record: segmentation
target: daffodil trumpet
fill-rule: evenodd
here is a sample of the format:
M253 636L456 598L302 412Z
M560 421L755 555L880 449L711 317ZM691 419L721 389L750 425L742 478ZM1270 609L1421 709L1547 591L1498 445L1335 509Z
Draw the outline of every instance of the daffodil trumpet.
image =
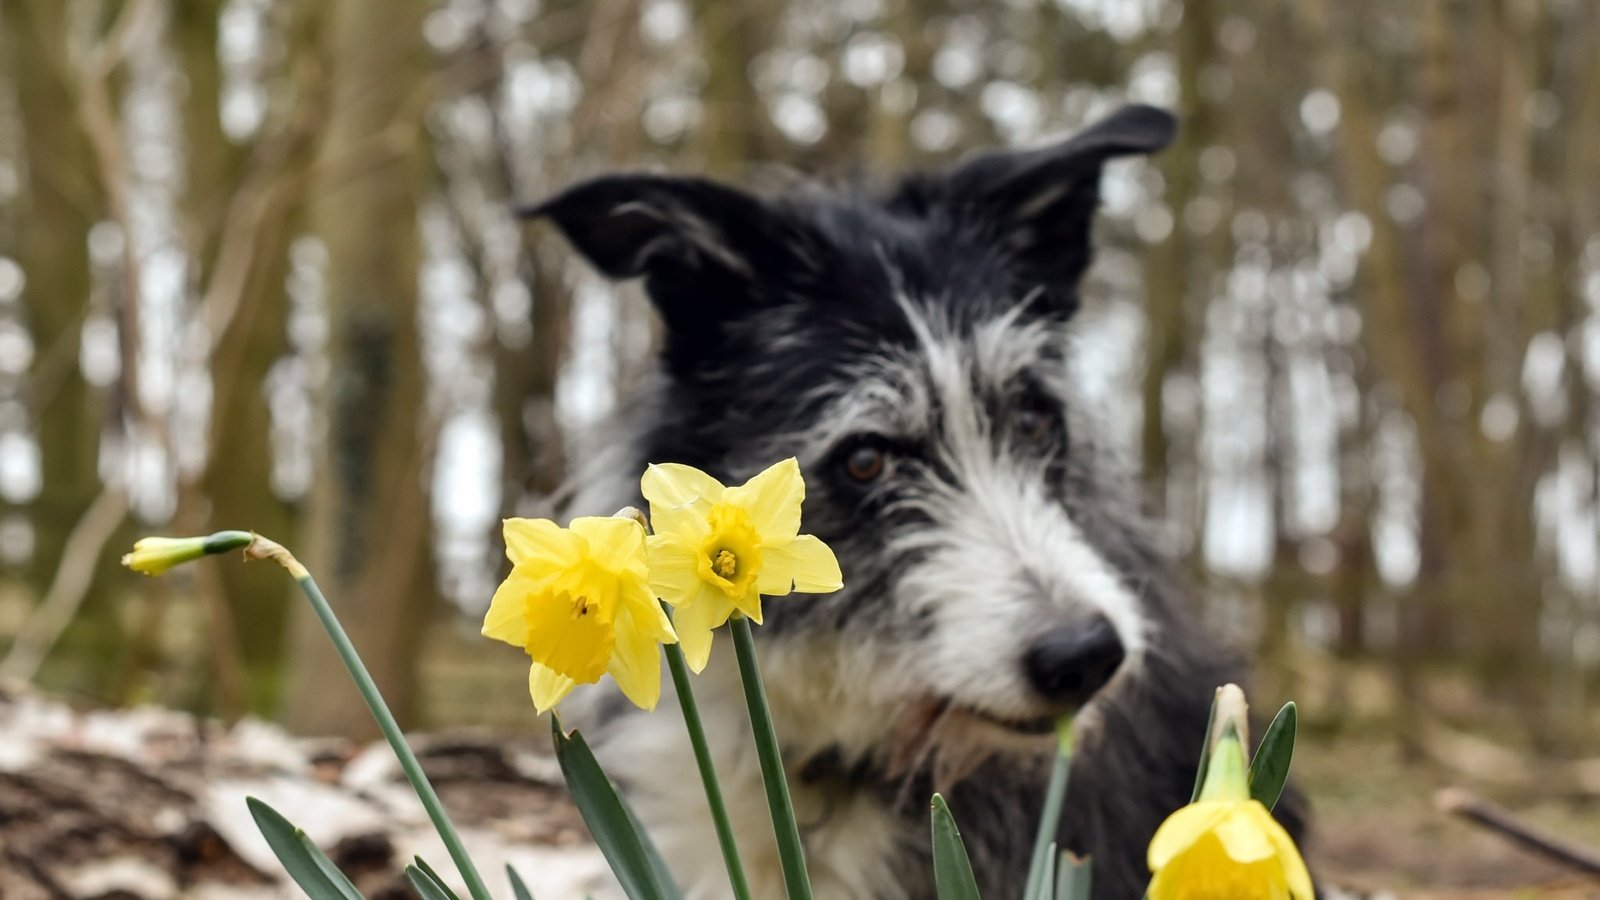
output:
M1314 896L1308 870L1292 839L1264 805L1250 796L1244 745L1233 715L1219 715L1215 728L1219 736L1213 745L1199 798L1171 815L1158 829L1149 846L1147 862L1154 875L1148 891L1149 900L1211 900L1217 898L1276 900L1311 900Z

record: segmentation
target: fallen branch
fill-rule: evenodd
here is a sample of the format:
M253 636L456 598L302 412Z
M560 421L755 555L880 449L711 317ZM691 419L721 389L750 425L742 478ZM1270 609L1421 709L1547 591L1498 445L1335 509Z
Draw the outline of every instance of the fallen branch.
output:
M1463 788L1451 787L1441 791L1436 795L1435 804L1440 811L1460 817L1501 835L1517 845L1553 861L1591 876L1600 876L1600 851L1544 833L1507 810Z

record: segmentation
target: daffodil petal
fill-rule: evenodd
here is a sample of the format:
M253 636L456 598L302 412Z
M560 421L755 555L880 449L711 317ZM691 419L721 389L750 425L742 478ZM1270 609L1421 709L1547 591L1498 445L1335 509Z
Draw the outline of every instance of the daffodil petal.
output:
M1253 863L1272 857L1276 850L1265 829L1276 825L1270 815L1258 801L1251 800L1237 805L1231 813L1214 827L1213 832L1221 842L1230 859L1238 863Z
M712 630L725 622L733 611L733 606L720 591L708 587L690 602L674 611L673 624L689 668L696 673L703 671L708 662L712 644Z
M814 535L800 535L793 540L777 546L762 546L762 570L759 585L760 593L772 596L783 596L794 590L809 593L828 593L842 589L842 576L838 562L832 550Z
M661 685L659 644L635 623L630 611L624 610L617 619L617 639L608 670L626 697L637 706L647 711L654 710L659 700Z
M674 463L651 464L641 478L641 492L650 505L650 519L655 533L676 535L696 544L709 528L706 519L711 505L721 497L726 489L716 479L693 467Z
M1180 900L1184 895L1184 888L1191 885L1190 858L1180 854L1157 869L1147 891L1147 900Z
M1192 846L1216 825L1230 814L1233 804L1216 802L1197 802L1181 808L1168 817L1160 826L1149 844L1147 855L1148 866L1153 871L1160 870L1174 858Z
M696 546L674 534L655 534L646 539L650 589L659 597L675 607L688 603L698 594L703 585L699 572L700 552Z
M529 687L531 696L537 712L542 714L553 708L572 691L576 684L574 680L562 675L535 661L531 665L529 677Z
M644 547L644 529L638 521L630 518L608 517L579 517L571 522L570 529L588 541L590 554L605 562L605 568L623 575L642 580L648 577Z
M672 621L652 592L642 586L624 590L623 597L623 609L631 616L633 625L652 640L658 643L676 643L678 639Z
M748 592L729 598L734 608L758 625L763 624L760 592L753 584Z
M746 510L764 543L777 543L797 535L800 526L805 487L797 460L791 457L774 464L752 478L743 485L728 489L723 499Z
M583 553L582 541L569 531L546 519L506 518L501 525L508 559L515 565L533 562L547 565L552 569L566 568L580 559Z
M1307 867L1294 841L1280 823L1267 812L1268 819L1263 828L1272 844L1283 870L1289 891L1294 900L1313 900L1315 894Z
M524 646L529 631L524 609L529 600L543 585L523 572L513 569L512 573L497 587L485 616L481 631L484 636L520 647Z

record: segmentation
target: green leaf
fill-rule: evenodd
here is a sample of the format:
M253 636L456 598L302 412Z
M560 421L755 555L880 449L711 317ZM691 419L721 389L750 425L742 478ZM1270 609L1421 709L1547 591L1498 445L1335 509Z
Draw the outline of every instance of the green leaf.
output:
M936 793L932 799L932 844L935 880L938 900L981 900L968 856L953 817L943 797Z
M1040 873L1041 880L1033 896L1032 900L1055 900L1055 890L1057 886L1056 871L1058 852L1056 843L1053 841L1049 843Z
M1197 801L1201 793L1205 776L1209 766L1210 749L1212 741L1211 727L1216 715L1216 698L1215 693L1206 719L1207 725L1190 802Z
M304 833L269 805L253 797L248 797L246 801L252 816L262 834L287 873L311 900L364 900L353 885Z
M449 900L459 900L458 896L450 889L443 878L420 856L414 856L413 864L434 881L438 888L443 891Z
M1068 851L1062 851L1059 856L1055 896L1054 900L1090 900L1092 879L1092 860L1087 857L1078 857Z
M405 873L412 886L423 900L451 900L454 896L432 873L413 864L405 867Z
M673 895L664 889L657 870L638 828L581 734L575 731L569 735L563 733L558 719L551 717L557 759L574 800L597 845L603 853L625 894L632 900L673 900Z
M1040 900L1049 890L1045 874L1047 859L1054 856L1054 841L1060 829L1061 815L1068 784L1071 756L1069 747L1063 742L1058 747L1036 833L1029 866L1029 872L1023 895L1024 900Z
M506 869L507 874L513 893L515 900L533 900L533 895L514 868L508 863Z
M1250 795L1269 809L1273 808L1281 795L1287 779L1292 759L1297 725L1297 706L1292 700L1281 708L1264 735L1249 768Z

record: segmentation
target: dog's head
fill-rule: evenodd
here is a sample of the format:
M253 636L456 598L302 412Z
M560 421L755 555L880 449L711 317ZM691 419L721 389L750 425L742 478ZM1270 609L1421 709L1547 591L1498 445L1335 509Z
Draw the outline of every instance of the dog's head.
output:
M1091 228L1102 167L1110 158L1159 150L1173 137L1172 117L1148 107L1127 107L1057 146L979 156L945 173L911 177L886 196L845 196L817 191L768 200L701 179L633 175L605 177L579 185L530 212L550 217L597 268L614 279L641 277L664 322L663 381L638 426L640 462L684 461L736 482L783 456L798 456L806 477L805 524L837 550L847 587L833 597L795 597L768 604L768 678L779 705L787 695L830 719L821 741L881 749L885 734L956 716L1003 736L1047 731L1054 716L1083 706L1116 679L1136 670L1158 627L1139 580L1150 559L1137 535L1124 476L1109 476L1095 425L1069 373L1070 331L1079 281L1091 259Z

